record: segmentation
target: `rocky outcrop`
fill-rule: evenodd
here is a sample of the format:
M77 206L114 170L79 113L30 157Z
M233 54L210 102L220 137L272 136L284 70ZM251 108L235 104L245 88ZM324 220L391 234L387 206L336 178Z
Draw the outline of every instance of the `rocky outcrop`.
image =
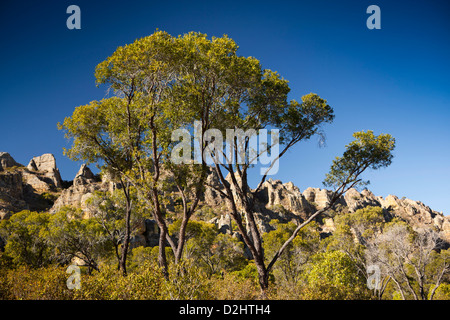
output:
M309 202L295 185L291 182L283 183L279 180L268 179L268 180L264 182L260 190L257 194L257 197L260 203L264 204L266 209L272 209L276 211L286 211L305 218L313 211L313 208Z
M343 205L347 207L349 212L355 212L359 209L364 208L368 206L381 206L380 201L380 197L375 197L372 192L366 189L360 193L356 189L352 188L352 189L348 190L344 196L341 202Z
M11 155L5 152L0 152L0 219L8 218L13 213L24 210L37 210L35 211L47 210L51 204L50 198L42 196L43 192L56 196L61 185L61 180L54 156L50 154L46 154L42 156L33 158L28 166L25 167L14 160Z
M438 231L442 232L444 238L450 243L450 216L445 216L441 213L433 210L421 202L405 198L399 199L397 196L389 195L384 200L381 196L379 199L382 207L393 214L397 217L409 223L414 229L423 228L434 228Z
M263 233L272 230L270 220L277 219L283 222L304 220L316 211L325 207L334 193L329 190L309 187L302 192L291 182L283 183L279 180L268 179L262 186L260 190L256 195L255 204L256 211L255 218L260 229ZM450 243L450 218L432 209L421 202L404 198L400 200L397 196L390 195L385 198L375 195L370 191L366 189L359 192L355 189L351 189L338 200L333 209L338 212L343 211L353 213L360 209L370 206L382 207L387 221L396 217L409 223L414 229L425 228L433 228L441 233L443 238ZM218 191L207 187L205 202L212 207L224 207L225 200ZM220 229L228 230L228 222L224 219L227 209L220 211L221 216L212 220ZM324 216L322 221L324 233L330 233L334 232L334 223L332 219ZM215 188L221 187L216 177L210 176L207 184L214 184ZM226 178L230 182L230 174Z
M24 166L18 163L13 159L9 153L5 152L0 152L0 171L4 171L8 168L18 167L22 167Z
M108 174L103 174L101 181L84 163L74 178L72 185L66 189L61 190L62 182L54 155L48 154L32 158L26 168L18 163L7 152L0 152L0 219L5 219L15 212L27 209L32 210L49 210L52 214L65 206L72 206L83 209L86 217L92 216L86 202L95 191L112 192L119 186ZM330 190L308 187L303 192L291 182L283 183L279 180L268 179L263 184L253 200L255 204L255 219L261 232L268 232L274 228L269 222L273 219L278 219L281 223L292 221L298 223L306 219L316 211L325 207L333 194ZM364 190L360 192L355 189L351 189L339 199L333 209L336 213L343 211L353 213L360 209L370 206L377 206L383 208L386 221L395 217L408 222L414 229L425 228L433 228L441 233L443 238L450 243L450 217L433 210L421 202L389 195L385 198L376 196L370 190ZM212 208L217 217L209 221L216 224L221 232L233 234L230 213L227 201L220 191L221 185L216 175L214 171L208 176L202 205L206 205ZM147 244L156 242L157 229L153 220L145 220L133 240L136 245L143 243ZM324 215L321 219L322 228L324 233L332 233L334 229L333 219ZM54 197L58 197L52 206L40 196L48 192ZM231 176L227 175L226 180L231 183ZM238 204L238 210L243 212L242 206Z
M60 195L50 210L50 213L54 213L66 206L70 206L82 209L86 217L92 216L86 201L92 196L95 191L107 191L109 187L109 184L96 179L91 170L84 164L80 168L75 177L72 186L62 191Z
M85 185L96 182L95 180L95 176L92 172L87 166L86 164L83 164L80 168L75 177L73 181L73 186Z
M62 181L59 170L56 165L56 160L53 154L44 154L37 157L32 158L26 168L31 172L40 172L40 180L46 183L55 188L62 188ZM40 184L35 186L38 188L41 188Z
M28 206L24 198L24 192L22 180L22 175L20 171L15 172L0 172L0 219L7 219L13 212L17 212L23 210L28 209Z

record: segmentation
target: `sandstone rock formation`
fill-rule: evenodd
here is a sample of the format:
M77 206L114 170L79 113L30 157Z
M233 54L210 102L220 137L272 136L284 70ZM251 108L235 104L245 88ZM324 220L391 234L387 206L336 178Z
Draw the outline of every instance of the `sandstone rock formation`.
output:
M90 211L86 203L87 200L92 196L95 191L108 191L108 186L98 180L96 180L94 175L90 169L84 164L80 168L75 177L72 186L62 191L60 195L50 210L50 213L54 213L66 206L70 206L82 209L86 217L90 217Z
M21 172L0 172L0 219L5 219L9 217L13 212L17 212L23 210L28 209L28 206L24 198L24 193L22 181L22 176Z
M42 156L33 158L27 168L18 163L7 152L0 152L0 219L4 219L16 212L24 210L47 210L50 204L48 199L42 197L42 193L57 193L61 185L61 180L54 156L50 154L46 154Z
M7 168L18 167L22 167L22 165L18 163L13 159L9 153L5 152L0 152L0 171L3 171L7 169Z
M41 179L48 183L53 185L56 188L62 188L62 182L59 170L56 165L56 161L53 154L44 154L37 157L32 158L27 166L27 169L32 172L37 172L41 173Z
M72 185L66 189L61 190L62 182L54 155L48 154L32 158L26 168L18 163L7 152L0 152L0 219L5 219L15 212L27 209L32 210L48 210L53 214L66 205L83 209L86 217L91 216L86 202L95 191L111 192L119 186L105 173L100 181L86 165L82 165L74 178ZM267 232L273 229L270 223L271 219L277 219L281 222L293 221L299 223L321 208L325 207L333 194L330 190L309 187L302 192L291 182L283 183L279 180L268 179L264 183L254 199L256 212L255 218L261 232ZM450 217L433 210L421 202L389 195L385 198L376 196L368 190L358 191L351 188L337 203L332 210L339 212L343 211L353 213L362 208L369 206L377 206L382 208L387 221L395 217L405 221L415 228L433 228L441 233L444 239L450 243ZM207 186L202 204L210 207L217 216L209 222L215 223L222 232L232 234L232 225L227 200L220 193L220 182L213 171L207 178ZM157 227L153 220L145 220L133 239L134 245L157 243ZM322 228L324 233L332 233L334 229L334 223L332 218L325 216L321 220ZM44 193L49 193L58 198L52 206L40 196ZM231 181L229 174L226 181Z
M283 222L293 221L297 223L305 219L316 211L325 207L332 196L332 191L324 189L309 187L302 192L291 182L283 183L279 180L268 179L256 195L255 203L257 211L255 217L261 232L271 231L270 219L277 219ZM375 195L370 191L366 189L359 192L355 189L351 189L338 200L333 209L338 212L344 211L353 213L360 209L370 206L382 207L387 221L396 217L409 223L414 229L425 228L433 228L441 233L443 239L450 243L450 216L445 216L420 202L408 199L403 199L390 195L385 198ZM205 202L212 207L223 207L226 202L217 191L207 187ZM324 217L322 224L323 233L330 233L334 231L334 221L330 218ZM226 222L223 217L211 220L220 228L229 229ZM214 183L217 178L209 177L209 183Z
M284 210L305 218L312 212L313 208L306 198L292 182L283 183L279 180L268 179L268 180L264 182L260 190L257 195L258 200L267 208L265 209Z

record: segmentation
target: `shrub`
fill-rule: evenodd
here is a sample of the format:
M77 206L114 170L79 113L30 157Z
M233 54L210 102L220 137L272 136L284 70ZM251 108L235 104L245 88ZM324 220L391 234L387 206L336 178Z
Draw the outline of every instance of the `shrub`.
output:
M224 300L252 300L257 299L261 296L261 292L258 286L253 279L242 277L234 272L232 273L225 273L222 278L216 277L212 278L211 294L215 299Z
M4 299L21 300L59 300L72 299L73 294L72 291L67 288L66 282L69 276L65 271L65 268L53 266L37 269L32 269L26 266L21 266L16 269L4 270L4 274L2 278L0 278L0 298Z

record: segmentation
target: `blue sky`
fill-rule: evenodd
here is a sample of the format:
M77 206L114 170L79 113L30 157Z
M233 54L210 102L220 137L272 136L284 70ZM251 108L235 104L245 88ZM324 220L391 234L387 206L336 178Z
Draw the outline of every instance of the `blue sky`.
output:
M3 0L0 5L0 31L1 39L0 62L0 151L8 151L17 161L26 165L31 157L52 152L56 157L63 179L72 180L80 165L63 156L62 148L68 146L63 133L57 130L56 123L71 115L75 107L105 97L104 89L95 87L94 68L120 46L152 33L158 28L175 35L197 30L212 36L227 34L240 46L239 55L257 57L264 67L277 71L291 83L290 98L299 100L302 95L313 92L328 100L336 115L334 123L323 127L327 137L327 146L319 149L316 138L300 144L281 159L279 172L275 177L285 182L292 181L302 190L310 186L320 187L333 158L341 154L355 131L372 129L377 133L390 133L397 139L394 161L389 168L367 173L363 176L371 181L370 190L384 197L390 194L422 201L435 210L450 214L450 125L450 24L449 20L450 4L447 0L415 1L356 0L352 1L141 1L18 1ZM377 4L381 10L381 30L369 30L366 26L367 6ZM73 3L81 8L81 30L68 30L66 9Z

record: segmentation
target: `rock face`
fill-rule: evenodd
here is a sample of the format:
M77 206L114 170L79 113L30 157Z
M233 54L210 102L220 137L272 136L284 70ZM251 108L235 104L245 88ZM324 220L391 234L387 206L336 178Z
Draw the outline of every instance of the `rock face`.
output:
M6 219L13 213L23 210L49 210L52 214L65 206L72 206L83 209L86 217L92 216L86 203L95 191L111 192L119 186L108 175L104 175L101 181L86 165L82 165L74 178L72 185L66 189L61 190L62 182L55 158L52 154L47 154L31 159L27 168L18 163L7 152L0 152L0 219ZM279 180L268 179L264 183L254 199L255 207L255 219L261 232L267 232L273 229L270 223L271 219L277 219L282 223L292 221L298 223L306 219L316 211L325 207L333 194L329 190L310 187L302 191L291 182L283 183ZM443 239L450 243L450 217L433 210L421 202L389 195L385 198L376 196L368 190L359 191L351 189L339 199L333 210L340 212L348 212L353 213L362 208L369 206L375 206L383 208L386 220L396 217L407 222L414 228L433 228L442 233ZM207 179L207 184L211 186L206 188L202 204L211 207L216 215L210 222L215 223L223 233L233 234L229 206L224 196L220 194L221 185L215 173L211 173ZM135 245L152 245L157 244L157 235L158 231L154 220L144 220L140 229L133 241ZM322 228L324 233L332 233L334 229L333 218L323 217ZM58 198L54 203L50 204L42 197L42 193L49 193ZM232 181L229 174L226 181ZM238 209L242 211L243 207L238 205Z
M330 199L331 199L332 193L331 191L324 189L317 188L313 188L309 187L303 193L304 198L315 208L317 209L321 209L325 207Z
M5 152L0 152L0 171L3 171L7 169L7 168L16 167L22 167L22 165L18 163L13 159L9 153Z
M56 188L62 188L62 182L59 170L56 165L56 161L53 154L44 154L37 157L32 158L27 166L27 169L32 172L36 172L36 171L41 173L41 180L45 181L46 183L51 184Z
M91 213L87 205L86 206L86 201L92 196L95 191L107 191L109 187L100 181L96 180L94 175L90 169L84 164L80 168L75 177L73 181L73 185L63 191L54 204L50 210L50 213L54 213L66 206L72 206L77 208L81 208L84 212L86 217L89 217Z
M324 189L309 187L302 192L291 182L283 183L279 180L268 179L256 195L255 203L256 211L256 219L258 226L262 232L273 230L269 223L271 219L277 219L282 222L295 221L302 221L315 212L325 207L332 196L332 191ZM367 189L359 192L355 189L351 189L338 200L333 209L338 212L343 211L353 213L360 209L370 206L382 207L387 220L396 217L409 223L414 229L423 228L433 228L440 232L443 239L450 243L450 216L445 216L420 202L408 199L400 199L396 196L390 195L385 198L377 196ZM226 207L226 200L215 190L207 187L205 201L211 207ZM324 218L323 223L323 231L328 234L334 230L334 224L331 218ZM224 219L225 215L212 220L218 227L228 231L228 225ZM216 179L209 176L209 184L214 183Z
M266 209L272 209L278 211L286 211L305 218L313 209L312 207L306 198L294 184L290 182L284 184L279 180L274 180L270 179L265 181L257 195L258 200L264 205Z
M22 210L29 209L27 204L24 197L24 191L22 181L22 176L21 172L0 172L0 220L8 218L13 212L17 212Z
M0 152L0 219L4 219L16 212L24 210L47 210L49 206L49 200L42 197L42 193L57 193L61 185L61 179L54 156L50 154L46 154L42 156L33 158L27 168L18 163L7 152Z

